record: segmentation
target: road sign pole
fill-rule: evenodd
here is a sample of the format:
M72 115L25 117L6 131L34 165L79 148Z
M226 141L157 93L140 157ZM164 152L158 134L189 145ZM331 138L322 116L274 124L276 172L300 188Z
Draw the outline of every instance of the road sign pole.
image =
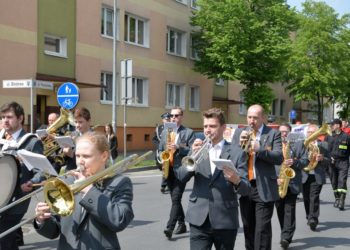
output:
M114 0L114 6L113 33L113 71L112 99L112 126L116 136L117 136L117 128L116 115L117 111L116 106L116 59L117 55L116 46L116 37L117 17L116 13L117 5L117 0Z
M30 126L30 133L33 133L34 127L33 129L33 124L34 118L33 120L34 110L33 112L34 108L34 104L33 97L34 99L34 94L33 87L34 89L33 79L32 82L30 90L30 97L31 95L30 102L30 111L31 115Z

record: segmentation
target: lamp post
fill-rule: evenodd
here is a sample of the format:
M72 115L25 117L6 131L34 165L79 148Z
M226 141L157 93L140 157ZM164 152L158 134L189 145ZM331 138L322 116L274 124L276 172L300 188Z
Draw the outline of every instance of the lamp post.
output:
M116 59L117 55L116 46L117 23L117 0L114 0L113 15L113 65L112 94L112 126L115 133L117 136L116 112L117 114L116 105Z

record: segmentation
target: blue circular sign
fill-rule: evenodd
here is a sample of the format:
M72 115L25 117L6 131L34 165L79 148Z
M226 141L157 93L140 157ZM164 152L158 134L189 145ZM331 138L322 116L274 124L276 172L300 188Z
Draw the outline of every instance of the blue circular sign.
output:
M67 83L63 83L58 89L57 94L57 100L59 105L63 108L68 109L72 109L78 104L80 95L79 94L79 89L75 84L70 82L65 82Z
M297 115L295 110L291 110L289 115L290 117L290 119L296 119L296 117Z

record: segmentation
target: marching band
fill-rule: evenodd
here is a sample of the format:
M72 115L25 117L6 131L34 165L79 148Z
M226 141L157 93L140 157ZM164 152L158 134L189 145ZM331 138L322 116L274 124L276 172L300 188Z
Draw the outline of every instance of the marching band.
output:
M234 249L239 226L239 215L242 221L246 250L273 249L271 220L275 206L281 230L280 247L286 250L292 242L297 222L296 205L298 194L302 194L307 224L313 232L319 223L321 190L326 181L326 173L330 177L335 197L334 208L345 210L350 150L350 136L341 130L341 121L336 119L329 125L320 128L313 124L308 125L306 138L294 136L288 123L279 124L279 129L274 129L265 124L266 115L262 106L256 104L248 107L246 127L236 129L230 142L224 139L226 124L223 111L213 108L203 112L203 125L204 139L196 138L194 131L183 125L184 115L182 108L176 106L168 113L157 142L158 157L171 199L169 218L163 233L169 241L174 235L187 232L186 221L189 225L189 249ZM31 194L39 185L51 195L46 200L37 204L33 226L39 234L51 239L59 237L58 249L120 249L116 233L126 228L134 217L132 208L133 192L131 180L122 175L122 171L105 173L106 167L112 162L108 135L91 130L91 115L87 108L78 108L73 111L62 110L45 130L48 135L41 137L25 132L23 127L25 115L22 106L15 102L9 102L0 107L0 166L2 171L13 178L0 179L6 195L0 199L0 250L16 250L21 244L20 223L29 206ZM16 153L21 149L45 155L61 175L50 179L39 169L29 169ZM181 199L187 183L192 177L194 181L187 210L182 207ZM55 136L72 136L74 146L61 147L55 140ZM132 166L140 157L132 156L112 166ZM74 183L82 183L86 180L90 181L78 188L72 188ZM65 212L59 214L56 209L63 207ZM102 173L102 177L90 178ZM165 126L170 121L174 126ZM19 203L28 194L28 199ZM74 125L75 129L65 128Z

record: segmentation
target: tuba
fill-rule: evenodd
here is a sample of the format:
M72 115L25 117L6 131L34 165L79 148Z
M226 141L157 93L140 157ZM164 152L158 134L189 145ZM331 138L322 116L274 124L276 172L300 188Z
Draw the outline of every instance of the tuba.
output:
M200 162L208 157L209 153L209 147L211 143L210 136L206 137L200 149L193 153L189 156L185 156L182 160L182 166L186 167L188 171L194 171Z
M59 129L69 123L70 124L74 124L74 121L72 113L68 110L61 108L60 111L60 115L58 119L51 125L46 129L46 131L48 135L43 141L44 148L43 155L44 155L49 158L54 159L52 160L60 166L61 166L65 164L64 156L59 154L55 156L55 153L61 148L55 140L54 137L58 129Z
M283 199L286 195L287 193L290 180L291 178L292 180L295 176L295 172L291 167L286 165L283 163L282 163L279 174L279 177L278 177L281 181L281 183L278 188L279 196ZM283 153L284 159L288 159L291 157L290 152L290 142L288 141L285 148L284 147Z
M316 156L320 153L319 147L315 144L310 142L312 142L316 140L321 135L326 135L324 134L332 135L331 129L330 129L329 125L325 124L323 124L320 128L308 137L304 142L305 149L306 147L308 151L309 165L303 169L305 170L303 171L311 171L315 169L318 163L316 160Z
M160 155L160 157L162 164L163 177L166 179L167 179L169 175L169 171L170 167L173 167L173 163L174 159L173 156L175 151L168 148L168 144L173 144L175 141L175 134L172 128L168 128L166 132L166 150L161 152Z

